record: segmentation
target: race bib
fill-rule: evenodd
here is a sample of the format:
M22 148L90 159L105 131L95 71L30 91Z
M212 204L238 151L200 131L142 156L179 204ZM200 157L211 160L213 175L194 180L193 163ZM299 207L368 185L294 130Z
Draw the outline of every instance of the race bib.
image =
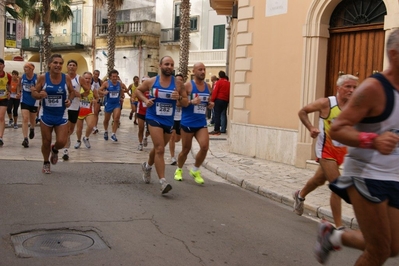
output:
M4 90L0 90L0 97L2 97L6 96L6 91Z
M29 92L31 92L31 85L29 84L23 84L23 86L22 86L24 91Z
M207 109L207 105L205 103L201 103L197 105L194 105L194 108L193 112L197 114L205 114Z
M80 107L85 109L89 109L90 107L90 101L80 101Z
M157 115L166 116L172 116L173 110L173 105L170 103L158 103L160 102L156 103L156 113Z
M11 93L10 96L12 98L16 98L17 94L15 93Z
M46 98L44 99L47 107L62 107L62 96L60 95L50 95Z
M110 98L118 98L119 96L119 92L114 91L110 91L112 92L109 92L110 96Z

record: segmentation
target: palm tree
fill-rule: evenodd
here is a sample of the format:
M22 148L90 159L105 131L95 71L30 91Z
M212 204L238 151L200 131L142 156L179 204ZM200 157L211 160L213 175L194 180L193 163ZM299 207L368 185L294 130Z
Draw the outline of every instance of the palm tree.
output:
M21 11L19 12L20 16L24 18L28 18L34 25L42 25L44 29L43 42L43 46L44 62L47 62L49 57L51 56L51 45L49 41L49 37L51 34L51 23L64 23L71 19L73 16L72 10L70 8L71 0L16 0L16 5L20 1L26 2L29 8L21 8Z
M16 0L14 1L6 1L6 12L10 14L13 18L18 19L22 18L21 17L18 11L19 10L26 10L30 8L25 0Z
M99 6L100 7L107 5L108 12L108 16L107 47L108 52L107 63L107 70L108 74L112 69L113 71L115 64L115 53L116 31L116 10L120 8L123 5L124 1L122 0L95 0L95 4Z
M186 79L188 76L188 67L189 57L190 35L190 5L191 5L189 0L182 0L180 7L181 20L180 23L180 46L179 67L179 71Z

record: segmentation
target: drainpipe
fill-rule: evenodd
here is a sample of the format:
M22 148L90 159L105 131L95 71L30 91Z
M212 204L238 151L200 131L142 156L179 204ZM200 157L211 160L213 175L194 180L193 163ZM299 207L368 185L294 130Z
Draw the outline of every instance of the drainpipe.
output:
M230 55L230 48L231 30L231 16L226 16L227 22L226 30L227 32L227 43L226 60L226 72L229 77L231 77L230 73L229 72L229 65L230 59L229 61Z
M96 35L97 37L96 30L97 21L96 12L96 1L93 0L93 23L94 21L92 28L92 63L93 67L92 71L94 71L96 68L96 48L95 44L96 40Z

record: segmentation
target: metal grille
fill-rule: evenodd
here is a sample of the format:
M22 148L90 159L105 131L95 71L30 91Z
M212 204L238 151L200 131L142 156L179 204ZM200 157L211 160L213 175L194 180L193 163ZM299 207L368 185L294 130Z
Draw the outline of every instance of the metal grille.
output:
M384 17L387 13L385 5L382 0L345 0L338 4L333 13L330 20L330 28L345 27L355 26L367 24L371 24L380 23L384 22Z

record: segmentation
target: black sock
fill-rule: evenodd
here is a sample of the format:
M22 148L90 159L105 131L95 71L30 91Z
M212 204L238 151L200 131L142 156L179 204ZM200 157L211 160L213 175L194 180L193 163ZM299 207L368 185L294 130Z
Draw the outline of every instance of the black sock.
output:
M58 154L58 150L54 148L56 147L54 146L52 146L52 151L56 154Z

